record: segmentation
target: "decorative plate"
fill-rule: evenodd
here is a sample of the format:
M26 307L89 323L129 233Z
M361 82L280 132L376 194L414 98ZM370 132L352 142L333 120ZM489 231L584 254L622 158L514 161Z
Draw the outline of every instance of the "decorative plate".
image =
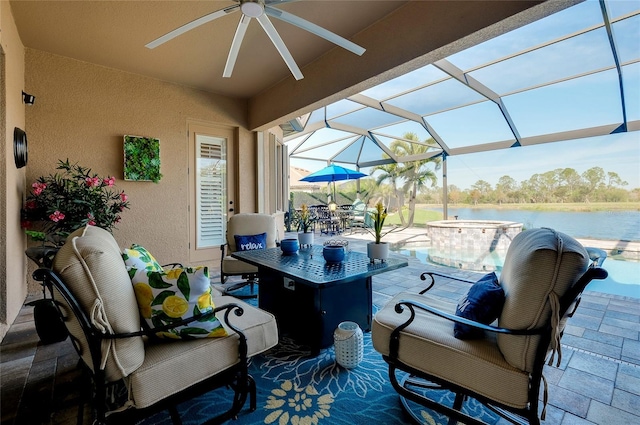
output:
M14 130L14 141L13 145L14 149L14 158L17 169L26 166L28 158L27 147L27 136L25 131L19 128L15 127Z

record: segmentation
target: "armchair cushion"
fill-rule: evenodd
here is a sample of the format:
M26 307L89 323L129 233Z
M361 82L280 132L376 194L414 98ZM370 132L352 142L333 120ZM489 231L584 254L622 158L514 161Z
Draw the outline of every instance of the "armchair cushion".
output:
M505 303L499 318L499 327L514 329L535 329L549 322L552 312L552 306L577 280L587 270L589 259L586 249L575 239L565 234L549 229L542 228L523 231L516 236L509 247L499 281L505 293ZM532 372L539 336L501 335L497 336L499 348L506 359L513 367Z
M485 324L489 324L498 318L503 307L505 298L504 291L499 285L497 275L493 272L484 276L474 284L471 287L468 292L459 302L456 308L455 315ZM471 326L456 322L454 326L454 334L456 338L465 339L479 338L483 336L484 332Z
M163 268L157 261L154 256L150 253L142 246L133 243L129 249L124 249L122 255L125 265L129 268L134 268L138 270L163 271Z
M226 249L221 260L221 274L224 282L225 276L236 275L253 275L258 272L258 268L245 262L232 258L231 254L242 249L237 242L236 236L249 235L260 235L266 232L266 237L263 248L272 248L277 246L277 233L276 222L274 216L268 214L254 213L241 213L232 216L227 223L227 231L226 238L227 242Z
M66 283L69 289L75 296L83 310L90 313L89 321L99 329L104 329L113 333L138 332L141 327L139 314L133 289L118 246L111 234L102 228L91 226L86 226L72 233L54 259L53 269ZM145 356L142 337L111 340L104 354L105 373L107 381L114 381L126 376L141 365ZM81 352L87 364L91 365L89 346L83 346Z
M260 234L254 235L234 235L235 241L236 246L238 251L243 251L259 249L266 249L267 246L266 241L267 237L267 233L265 232Z
M139 270L134 274L132 281L140 313L151 329L166 325L178 320L183 320L199 316L212 310L215 306L213 302L209 276L208 267L198 267L194 268L176 268L165 271L155 271ZM227 334L221 323L214 315L206 319L196 320L188 324L156 333L160 338L186 339L227 336Z
M225 256L223 259L221 269L223 273L231 275L254 274L258 272L258 268L243 261L238 260L229 256Z
M254 213L241 213L232 216L227 223L227 234L226 236L229 252L235 252L240 249L236 246L235 235L256 235L266 231L267 235L265 248L277 247L276 243L278 236L274 217L268 214Z
M146 361L131 375L131 394L137 408L147 407L166 397L222 371L238 363L238 335L229 328L227 337L184 341L180 343L165 343L149 340L146 344ZM275 318L270 313L253 307L235 298L227 296L220 296L213 299L216 305L237 304L244 309L244 314L239 317L231 313L229 321L243 331L247 339L249 357L256 355L278 344L278 334Z
M404 364L465 388L471 389L482 395L516 408L524 408L528 403L529 374L513 367L503 357L497 345L495 336L485 333L486 338L469 340L460 340L453 335L454 322L416 308L416 317L412 323L401 332L398 355L398 359ZM406 321L411 316L408 307L399 315L394 309L398 302L405 300L428 305L438 310L453 314L456 305L431 296L405 292L397 295L391 300L374 316L372 324L372 340L375 350L387 357L390 353L391 332Z

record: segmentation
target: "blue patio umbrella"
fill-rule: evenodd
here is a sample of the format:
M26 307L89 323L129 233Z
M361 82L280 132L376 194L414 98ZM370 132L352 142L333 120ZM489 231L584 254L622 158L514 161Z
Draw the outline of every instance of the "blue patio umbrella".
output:
M334 194L333 201L335 202L336 195L335 190L335 181L339 181L357 179L368 176L367 174L354 170L349 169L335 164L332 164L324 168L304 177L299 181L314 182L334 182Z

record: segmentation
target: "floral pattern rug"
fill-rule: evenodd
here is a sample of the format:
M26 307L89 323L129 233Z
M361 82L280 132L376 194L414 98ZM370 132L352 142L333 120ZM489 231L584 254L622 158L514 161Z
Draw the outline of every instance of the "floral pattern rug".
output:
M276 347L266 353L253 358L249 370L257 384L257 411L249 412L249 400L237 419L228 423L235 425L273 424L278 425L370 425L374 424L395 425L411 423L401 406L398 395L389 382L387 365L373 348L370 333L364 333L364 359L358 366L352 369L345 369L337 364L333 347L323 349L317 357L310 357L308 352L286 338ZM179 411L184 425L200 424L229 406L230 390L218 389L181 405ZM425 425L447 424L448 418L416 404L415 409ZM472 416L479 417L487 423L497 423L498 416L471 400ZM168 414L163 412L145 420L141 424L172 424ZM450 405L454 401L451 393L444 395Z

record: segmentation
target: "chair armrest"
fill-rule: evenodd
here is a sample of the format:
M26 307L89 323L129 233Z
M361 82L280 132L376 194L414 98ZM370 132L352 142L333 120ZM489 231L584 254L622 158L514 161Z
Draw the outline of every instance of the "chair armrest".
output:
M224 311L223 321L227 326L240 335L244 337L243 333L229 322L229 315L232 310L237 317L244 315L244 309L235 303L230 303L214 308L213 310L203 314L186 319L178 321L159 327L145 329L137 332L114 334L102 334L102 338L107 339L118 339L141 336L155 336L156 333L164 331L188 324L194 321L206 319L214 315L219 312Z
M220 259L220 269L222 272L223 268L223 263L226 256L226 248L228 244L225 243L220 245L221 254Z
M435 279L434 276L438 276L453 280L464 282L472 284L476 282L474 280L466 279L450 275L448 275L436 272L424 272L420 275L420 279L424 281L427 279L427 275L431 280L429 286L418 293L422 295L433 287L435 283Z
M426 304L410 300L400 299L393 308L399 314L403 312L406 307L410 312L410 316L408 320L398 326L391 332L389 344L389 357L393 359L399 359L399 354L400 336L402 331L414 321L417 309L430 313L451 321L471 326L475 328L499 334L522 335L537 335L549 330L548 328L526 329L520 330L503 328L497 326L487 325L468 319L444 312Z
M155 336L156 332L163 331L187 324L197 320L205 319L219 312L224 311L223 321L231 329L239 334L241 339L246 339L243 333L229 322L229 313L233 311L237 317L244 315L244 309L235 303L231 303L219 306L204 314L179 321L174 322L164 326L127 333L121 333L111 334L103 333L92 325L88 317L78 303L74 296L72 295L56 273L52 269L39 268L33 272L33 278L38 281L43 282L51 291L53 286L57 288L71 309L73 314L79 322L88 338L107 339L117 339L144 336Z
M409 308L411 315L407 322L404 323L398 327L403 329L411 323L415 317L415 310L416 308L430 313L451 321L467 325L483 330L496 333L500 333L514 335L535 335L543 333L548 328L522 329L512 329L489 325L487 325L449 313L442 311L423 303L419 303L411 300L400 300L395 306L395 311L399 314L403 312L405 307Z
M603 250L599 248L591 247L586 247L589 257L592 262L592 267L601 267L607 257L607 253Z

